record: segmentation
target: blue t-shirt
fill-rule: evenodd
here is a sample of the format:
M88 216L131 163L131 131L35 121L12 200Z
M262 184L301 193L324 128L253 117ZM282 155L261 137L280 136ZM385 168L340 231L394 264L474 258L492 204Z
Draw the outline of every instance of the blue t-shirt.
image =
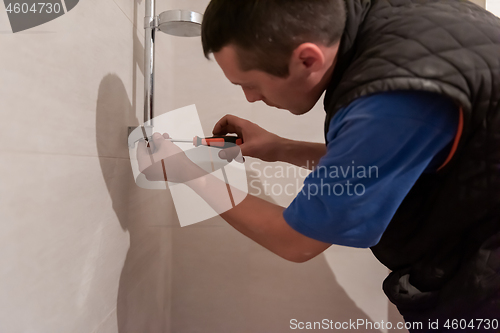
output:
M449 99L438 94L416 91L399 91L372 95L357 99L349 105L338 112L331 121L327 137L327 153L320 160L318 165L305 180L302 190L283 214L285 220L295 230L311 238L328 243L356 247L370 247L377 244L399 206L421 174L425 172L435 172L446 160L457 132L459 119L459 107Z

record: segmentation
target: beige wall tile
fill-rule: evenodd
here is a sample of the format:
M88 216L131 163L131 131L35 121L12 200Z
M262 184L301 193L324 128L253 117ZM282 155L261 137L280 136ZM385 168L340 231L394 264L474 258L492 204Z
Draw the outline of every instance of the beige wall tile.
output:
M381 287L384 280L388 274L388 269L375 259L372 253L369 249L360 249L334 245L324 252L325 258L329 266L336 276L338 282L358 307L364 311L372 322L386 322L389 316L388 309L388 301ZM397 322L392 321L393 325L396 326ZM403 321L400 317L399 321Z
M118 307L118 323L124 327L120 332L138 332L125 330L129 311L134 313L134 320L156 326L166 326L164 309L168 307L169 283L170 229L161 226L173 208L167 195L150 191L142 191L134 185L128 160L56 155L13 153L3 153L0 157L0 170L5 179L1 188L0 220L5 223L0 239L0 247L5 254L0 272L0 282L3 286L0 308L4 309L0 315L3 328L10 332L23 332L32 329L38 332L92 332L114 308ZM15 320L23 313L23 321Z
M112 209L112 203L104 185L97 158L17 154L5 154L1 156L2 174L9 176L2 186L4 191L10 195L1 202L2 221L10 223L1 234L3 251L10 254L5 257L1 277L4 294L2 308L11 310L2 312L2 325L13 328L10 332L28 331L34 327L40 332L90 332L103 316L116 306L117 285L128 245L128 236L121 226ZM12 315L25 313L24 321L15 321Z
M112 0L123 12L128 19L136 26L137 30L142 32L143 28L145 12L145 0Z
M0 42L6 51L0 52L0 63L5 64L2 70L2 80L9 83L0 86L0 95L10 97L1 101L2 118L6 120L0 123L0 129L6 136L6 141L0 150L8 150L76 155L97 156L95 141L95 108L109 108L107 115L117 126L109 129L107 140L126 140L126 126L136 124L136 111L142 107L142 101L137 101L133 90L134 76L141 76L140 71L133 71L137 65L136 60L142 52L142 46L136 37L136 31L131 23L112 0L100 1L80 1L73 11L55 20L21 33L0 35ZM111 73L116 73L122 83L105 91L99 90L103 77ZM110 156L127 158L127 149L122 149L117 151L109 152ZM103 104L102 97L113 95L112 105ZM23 145L17 145L18 139L21 133L26 133ZM20 52L28 47L29 52Z
M486 4L486 0L469 0L472 2L484 8L485 8Z
M93 333L114 333L119 332L118 330L117 317L117 312L115 308L104 320L99 326Z
M352 318L369 319L367 315L356 305L338 282L325 259L322 255L303 264L297 264L285 261L253 242L230 227L204 227L200 225L174 230L174 257L172 308L172 332L290 332L290 319L302 321L320 321L326 318L335 321L348 321Z
M497 16L500 17L500 1L498 0L486 0L486 9L490 11Z
M0 12L0 70L4 84L0 85L0 134L3 144L0 148L0 221L4 222L0 236L3 265L0 269L1 297L0 327L7 332L67 333L114 332L169 332L171 269L171 229L179 226L169 191L143 191L135 185L130 166L126 142L128 126L137 126L142 119L143 91L143 36L113 0L86 0L62 17L38 27L15 34L11 33L3 6Z

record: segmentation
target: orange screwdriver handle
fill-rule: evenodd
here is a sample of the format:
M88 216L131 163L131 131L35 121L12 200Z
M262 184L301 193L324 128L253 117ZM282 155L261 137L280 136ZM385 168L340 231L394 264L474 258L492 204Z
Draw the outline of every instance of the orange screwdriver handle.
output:
M236 145L240 145L244 142L241 138L233 136L217 136L206 138L201 138L197 136L193 138L193 143L196 148L201 145L219 148L223 149L226 148L232 147Z

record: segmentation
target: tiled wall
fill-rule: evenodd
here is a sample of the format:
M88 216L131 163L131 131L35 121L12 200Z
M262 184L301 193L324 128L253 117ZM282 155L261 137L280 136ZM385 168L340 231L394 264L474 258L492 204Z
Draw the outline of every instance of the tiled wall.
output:
M180 229L169 191L140 190L134 183L128 160L126 128L141 123L143 99L143 32L144 0L82 0L75 9L53 21L24 32L12 34L2 4L0 8L0 124L0 223L0 332L80 333L288 332L290 319L312 321L326 318L337 321L360 319L398 322L401 318L382 293L380 285L387 272L367 251L334 246L318 257L304 264L286 262L243 236L219 218ZM277 134L291 138L321 142L324 116L320 103L307 115L296 117L284 111L269 108L261 103L248 104L241 91L226 80L216 63L203 57L199 38L180 38L157 34L156 95L157 114L196 103L206 135L221 116L230 113L246 118ZM203 12L209 0L158 1L157 13L173 8L185 8ZM261 197L286 206L294 197L269 194ZM262 186L262 180L251 169L248 176ZM283 178L274 180L281 184L296 180ZM259 171L269 164L254 166ZM247 166L256 161L248 158Z
M487 0L472 0L470 1L484 8L485 6L485 4Z
M500 17L500 0L486 0L486 9L490 11L497 16Z
M0 224L0 332L13 333L23 332L54 333L170 332L170 293L172 242L171 225L178 223L169 193L141 190L135 185L130 167L126 142L128 126L138 125L143 103L143 30L132 23L144 21L144 1L83 0L71 11L56 20L26 31L12 35L3 3L0 7L0 135ZM166 48L159 46L159 54L168 55Z

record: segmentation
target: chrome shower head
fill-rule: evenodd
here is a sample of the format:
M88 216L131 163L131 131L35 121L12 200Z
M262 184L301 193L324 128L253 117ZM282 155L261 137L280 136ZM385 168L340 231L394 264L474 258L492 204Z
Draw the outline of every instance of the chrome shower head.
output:
M185 10L171 10L163 12L159 15L158 20L158 29L163 32L171 35L183 37L195 37L201 35L201 26L203 15L199 13L191 11Z

